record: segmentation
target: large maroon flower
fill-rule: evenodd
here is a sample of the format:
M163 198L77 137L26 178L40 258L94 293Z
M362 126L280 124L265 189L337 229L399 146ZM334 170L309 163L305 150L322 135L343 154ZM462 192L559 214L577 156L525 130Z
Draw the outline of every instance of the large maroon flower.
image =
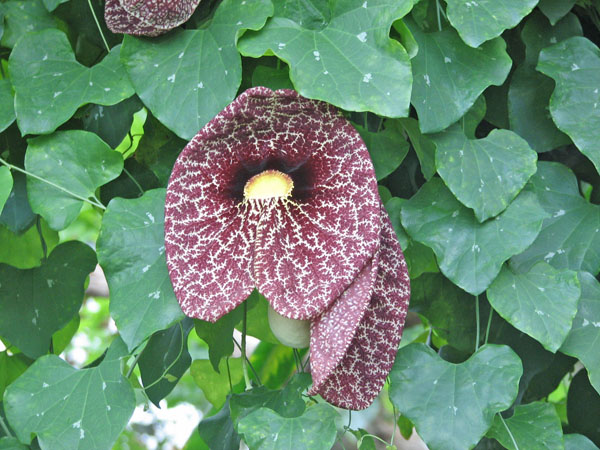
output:
M165 237L168 268L175 293L184 312L189 316L213 322L236 307L256 288L264 295L277 313L289 319L310 320L310 357L313 380L312 394L320 394L330 403L350 409L366 408L378 394L392 365L400 338L408 305L409 281L403 256L387 214L379 199L374 171L366 147L358 134L336 108L325 103L303 98L291 90L272 91L266 88L252 88L241 95L202 129L185 148L175 164L168 186L165 213Z
M105 9L105 21L108 27L112 32L136 35L157 36L166 32L187 21L191 16L201 0L106 0Z

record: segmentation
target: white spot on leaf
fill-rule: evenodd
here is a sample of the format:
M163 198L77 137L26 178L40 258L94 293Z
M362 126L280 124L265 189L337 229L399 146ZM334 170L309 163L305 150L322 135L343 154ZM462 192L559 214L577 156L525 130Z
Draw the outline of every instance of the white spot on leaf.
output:
M363 31L363 32L360 33L355 36L362 42L365 43L367 40L367 33Z
M368 74L365 74L362 80L363 82L368 83L369 83L372 78L372 74L370 73L366 73Z

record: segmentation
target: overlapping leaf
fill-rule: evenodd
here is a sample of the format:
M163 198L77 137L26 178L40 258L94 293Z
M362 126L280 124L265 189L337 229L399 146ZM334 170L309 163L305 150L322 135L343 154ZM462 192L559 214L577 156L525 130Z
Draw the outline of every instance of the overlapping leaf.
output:
M487 345L481 348L467 360L460 364L452 364L443 360L430 348L423 344L411 344L399 350L394 366L390 374L390 399L400 412L413 422L419 434L431 450L441 449L446 450L472 448L491 426L495 414L508 408L516 397L519 378L523 372L520 358L507 346Z
M557 85L550 100L550 112L554 121L560 130L569 135L580 151L590 159L600 173L600 150L597 145L600 138L600 74L600 49L589 40L583 37L573 37L545 49L540 53L537 70L554 79Z
M244 308L248 305L240 305L234 310L222 317L214 323L200 320L195 320L195 326L196 334L208 344L209 348L209 359L215 371L219 372L219 366L222 358L230 356L234 351L233 335L234 327L244 318Z
M463 41L472 47L478 47L484 42L499 36L505 30L515 26L526 16L531 12L539 0L508 0L501 2L493 0L478 0L474 1L448 0L446 13L449 21L458 31Z
M167 328L183 316L174 294L166 267L164 240L164 207L165 189L156 189L145 193L142 197L134 199L115 198L109 204L103 218L102 226L97 243L98 259L106 275L111 294L110 310L122 337L129 349L133 349L154 332Z
M119 47L114 47L108 55L98 64L89 69L77 62L69 41L64 33L54 28L34 33L28 33L20 40L11 53L9 60L9 71L15 91L15 111L19 128L22 134L41 134L50 133L73 116L78 107L88 103L94 103L102 105L113 105L133 95L133 89L119 60Z
M579 272L579 278L581 285L581 296L579 302L577 313L573 321L573 325L560 349L561 352L578 358L586 368L588 372L590 382L600 395L600 353L598 349L600 345L600 283L591 274L584 272Z
M0 79L0 132L4 131L15 120L14 103L14 97L10 81L6 79Z
M600 431L597 418L600 417L600 395L589 382L588 375L586 370L580 370L571 381L567 397L567 417L569 425L569 429L577 433L583 434L590 438L594 443L600 443Z
M487 293L488 299L495 310L511 324L540 342L548 351L555 352L561 346L571 328L573 320L577 312L577 306L580 295L580 288L576 272L568 270L558 270L542 261L535 265L529 272L522 274L515 274L505 266L489 288Z
M213 370L211 361L204 359L193 360L190 372L195 382L202 390L206 398L215 408L220 409L225 403L227 399L227 395L231 393L231 385L236 386L243 378L242 362L241 358L228 358L220 361L219 368L219 372Z
M5 47L12 48L20 37L29 32L38 31L49 28L57 28L57 21L49 14L41 0L11 0L3 3L4 20L7 22L4 28L4 33L0 33L0 46Z
M40 235L36 226L30 228L25 232L19 235L10 231L7 227L0 225L0 241L2 244L0 247L0 263L5 263L20 269L26 269L39 266L43 262L44 254L40 239ZM41 218L40 223L40 229L46 245L46 252L49 254L58 243L59 237L57 232L49 228L45 221Z
M83 199L93 197L97 188L115 178L122 172L123 162L121 155L114 151L95 134L80 130L70 130L30 139L25 159L25 168L34 175L50 182L46 182L30 176L27 184L28 196L32 209L46 219L52 229L61 230L70 224L78 215L83 204Z
M334 444L337 433L335 422L338 414L334 408L324 403L320 403L310 407L301 415L297 417L284 417L269 408L262 407L244 417L238 424L238 432L244 436L244 440L252 450L329 450Z
M10 170L5 166L0 166L0 211L1 213L7 200L12 190L13 184L13 179Z
M472 211L459 203L439 178L432 178L409 200L402 207L402 223L411 238L432 248L438 259L440 269L446 276L461 288L474 295L482 293L498 274L504 261L527 248L535 239L547 214L530 192L521 193L499 217L482 224L478 222Z
M550 21L551 24L554 25L570 11L576 2L576 0L540 0L538 6L539 8Z
M55 248L40 268L21 270L4 264L0 264L0 335L6 338L29 357L36 358L47 353L50 347L52 334L66 325L78 311L83 300L84 283L89 273L93 271L96 264L96 258L92 248L80 242L70 241Z
M500 38L487 42L478 49L471 48L464 44L454 30L450 28L426 34L412 21L406 21L418 44L419 51L412 61L414 80L411 102L418 112L420 129L424 134L441 131L462 117L471 107L483 91L491 85L501 85L508 75L511 65L511 61L505 49L506 43Z
M402 128L398 121L387 121L385 129L379 132L371 132L359 126L354 126L360 134L367 147L374 166L377 180L380 181L393 172L401 164L409 150L409 145L402 133Z
M597 274L600 270L600 210L600 206L591 204L579 195L578 182L572 171L562 164L549 162L538 162L538 170L529 183L527 189L535 193L549 217L544 220L542 228L538 236L530 247L522 253L511 258L511 263L518 272L526 272L539 261L543 260L559 269L564 268L577 271L582 270Z
M243 3L232 0L223 0L208 25L200 29L173 32L161 38L149 40L125 36L121 56L137 93L144 103L163 124L182 138L189 140L211 119L234 99L241 82L241 58L234 45L244 30L261 28L272 11L271 0L247 0Z
M537 155L522 138L508 130L494 130L484 139L469 139L464 133L461 126L457 124L445 131L431 136L436 146L436 163L437 171L458 200L473 210L478 221L482 222L504 211L524 186L527 181L536 171Z
M393 22L407 14L413 5L411 0L392 1L388 0L347 0L329 3L331 10L324 3L320 8L305 2L276 2L275 14L259 32L246 34L237 45L242 55L258 57L271 52L290 65L290 77L296 89L303 96L323 100L347 110L358 111L369 111L389 117L403 117L408 115L408 110L412 78L408 54L398 42L389 38L389 31Z
M545 402L535 402L516 407L512 416L503 422L498 414L494 419L493 425L486 435L499 441L506 449L513 450L523 449L534 450L563 450L564 448L561 422L553 405Z
M116 338L103 360L98 366L88 369L77 370L55 355L48 355L40 358L17 380L7 388L4 399L7 418L20 441L29 445L35 433L42 449L95 449L110 448L127 423L135 407L134 390L121 373L121 358L126 355L126 347L120 338Z

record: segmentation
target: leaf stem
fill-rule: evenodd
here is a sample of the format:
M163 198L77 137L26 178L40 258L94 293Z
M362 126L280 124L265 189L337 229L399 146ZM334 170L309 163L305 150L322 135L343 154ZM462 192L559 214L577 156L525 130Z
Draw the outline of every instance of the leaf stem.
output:
M123 170L125 174L129 177L138 189L139 190L141 195L145 194L144 190L140 184L133 176L124 166L123 169Z
M490 329L491 327L492 318L494 310L493 309L490 304L490 312L487 325L486 331L484 344L487 344L488 342Z
M436 8L438 27L439 31L442 31L441 19L440 15L440 11L441 7L439 3L439 0L436 0Z
M74 193L65 188L39 176L19 167L9 163L0 157L0 163L6 166L11 170L15 170L45 183L53 187L66 193L79 200L86 202L103 210L106 210L106 208L94 195L94 201Z
M36 228L39 236L42 249L43 253L43 257L45 261L47 258L47 245L44 238L41 226L41 219L39 215L38 215L36 219Z
M226 363L228 378L230 389L230 393L233 393L233 388L231 376L229 362L229 358L227 355L226 359Z
M136 356L126 375L126 378L129 379L129 378L132 374L142 354L143 350L136 355Z
M475 301L476 322L476 336L475 351L478 351L479 347L480 335L480 320L479 301L479 297L477 294Z
M88 0L88 4L91 12L94 19L100 35L105 46L108 52L110 53L110 49L111 50L103 33L99 22L92 5L91 0Z
M242 340L241 346L242 360L242 364L243 372L246 388L246 390L250 390L252 388L248 373L246 357L246 343L247 321L247 302L243 302L243 307L244 315L243 319Z
M394 404L392 404L394 421L393 429L391 438L390 445L393 446L394 444L396 429L398 427L397 418L397 411Z
M500 413L498 413L498 415L506 430L510 437L513 444L515 448L515 450L519 450L519 447L512 433L509 428L504 419Z
M5 423L3 419L2 415L0 415L0 426L7 437L14 437Z
M252 371L255 377L258 384L261 385L262 385L262 383L259 376L257 372L250 361L246 356L245 359L248 365ZM241 353L241 347L239 343L233 337L233 341L236 346L240 351Z

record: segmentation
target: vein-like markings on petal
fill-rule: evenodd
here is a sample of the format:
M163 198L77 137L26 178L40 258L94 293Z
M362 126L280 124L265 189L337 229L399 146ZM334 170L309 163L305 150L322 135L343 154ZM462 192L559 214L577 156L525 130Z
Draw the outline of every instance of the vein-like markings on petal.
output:
M258 290L269 300L273 308L283 316L294 319L312 319L326 310L357 276L378 248L381 225L379 217L379 200L373 167L366 148L359 135L338 110L322 102L302 98L292 91L262 92L256 90L248 111L261 126L261 130L253 133L258 145L272 149L272 157L286 161L288 167L296 167L307 174L303 185L295 186L290 202L282 202L281 206L264 212L258 229L253 271Z
M370 303L377 272L379 257L379 250L374 256L364 267L358 276L353 282L332 305L327 311L311 322L310 335L310 350L311 372L313 383L312 391L318 391L321 385L338 365L352 342L358 327Z
M410 293L410 283L405 261L387 213L382 209L382 222L381 247L378 271L371 302L359 326L353 341L344 358L318 390L312 389L309 394L319 394L327 401L336 406L348 409L359 410L368 407L379 393L394 362L405 321Z
M188 20L198 5L199 0L170 0L166 1L148 0L107 0L105 6L105 21L109 29L115 33L122 33L134 35L157 36L164 33Z
M130 14L148 23L166 30L171 29L187 21L193 13L198 5L200 0L119 0L123 8Z
M153 37L164 33L170 29L158 27L130 14L121 5L119 0L106 0L104 17L107 27L114 33L121 33L135 35L141 35Z

